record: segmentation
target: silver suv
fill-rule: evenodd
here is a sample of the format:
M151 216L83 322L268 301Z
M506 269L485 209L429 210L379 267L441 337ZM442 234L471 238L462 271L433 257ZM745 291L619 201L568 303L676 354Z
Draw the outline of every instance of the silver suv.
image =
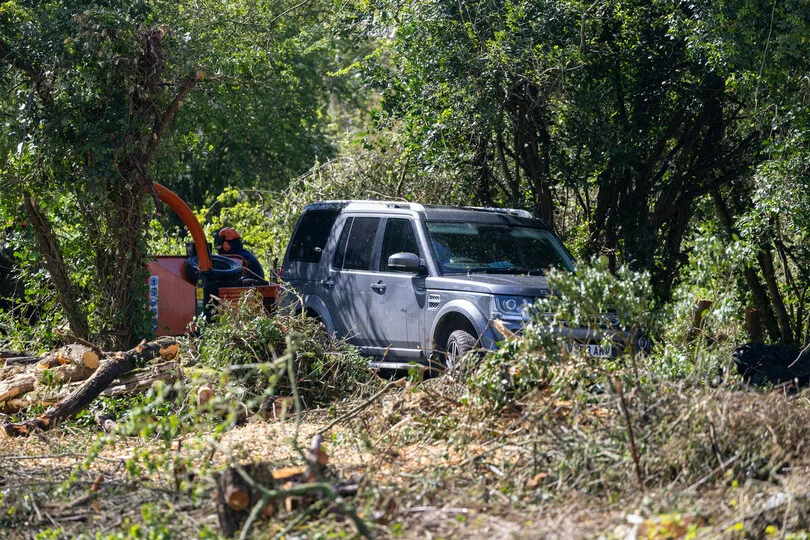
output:
M321 320L329 332L347 339L384 368L403 368L414 362L426 364L437 359L449 365L473 348L494 349L501 338L490 321L497 318L510 330L518 333L527 318L526 307L550 293L544 273L551 267L573 270L573 259L551 229L524 210L433 206L410 203L363 201L331 201L308 204L298 221L283 262L282 278L296 294L287 294L283 302ZM617 350L600 346L600 337L585 328L568 330L568 339L593 356L615 356Z

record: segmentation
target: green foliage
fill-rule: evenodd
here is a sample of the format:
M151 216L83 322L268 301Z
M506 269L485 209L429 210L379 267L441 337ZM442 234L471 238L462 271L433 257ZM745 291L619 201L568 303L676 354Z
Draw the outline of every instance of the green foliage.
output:
M649 364L650 368L659 376L669 379L679 379L687 377L698 379L709 379L730 366L731 350L747 338L742 329L746 302L740 293L743 267L745 259L742 242L724 243L708 230L700 230L690 242L691 247L689 263L684 268L685 279L675 289L672 302L663 307L661 319L668 322L661 326L661 334L653 356L658 360ZM698 299L711 302L711 306L702 316L702 325L700 329L692 329Z
M657 334L659 329L658 312L654 304L649 275L622 267L614 274L609 271L607 258L592 260L591 265L579 264L574 274L552 269L548 275L549 285L554 293L532 307L532 319L519 338L507 339L497 351L487 354L470 379L472 388L501 405L538 388L551 387L557 396L569 395L572 388L579 386L607 385L612 374L624 374L630 366L637 373L635 341L641 331L648 336ZM593 358L570 347L579 342L572 332L573 328L585 328L602 339L602 347L623 348L626 354L613 359Z
M197 365L207 371L220 374L220 382L230 387L236 386L247 400L274 395L293 396L293 388L288 376L287 361L291 362L296 377L295 389L308 406L322 405L353 395L359 388L374 383L374 376L368 367L368 361L353 348L326 335L322 325L317 320L298 315L279 314L268 317L259 301L247 294L237 306L221 306L216 322L201 324L201 336L195 343L200 355Z
M782 164L801 161L796 141L804 148L808 112L806 87L808 14L797 1L778 4L735 1L682 3L669 1L554 2L494 1L472 3L375 0L349 4L346 27L353 33L359 28L378 47L357 68L382 95L379 123L400 127L411 165L428 172L445 171L480 203L527 207L566 235L571 234L580 254L608 254L613 270L622 263L651 272L657 297L668 301L688 256L688 242L696 222L713 219L698 209L707 194L730 185L740 213L752 208L746 196L752 171L758 171L754 192L761 186L775 194L783 183L802 186L801 174L787 173ZM771 238L780 227L777 211L755 196L753 205ZM782 288L789 308L805 300L805 281L792 287L786 274ZM790 190L782 192L780 211L792 207L802 214L801 196L788 200ZM800 249L793 239L787 251ZM798 309L790 313L795 325Z
M50 247L40 253L54 279L61 306L75 333L120 347L149 332L142 285L146 242L144 200L152 177L167 183L188 199L202 203L228 183L284 187L289 179L307 170L316 157L333 154L328 134L328 103L350 87L322 75L337 57L335 43L326 39L323 21L329 4L304 6L293 2L211 2L194 3L151 1L98 5L91 2L0 3L0 48L4 70L1 79L4 132L0 139L0 184L4 195L3 216L16 216L24 196L35 200L52 229L38 231L38 247L54 245L64 261L50 254Z

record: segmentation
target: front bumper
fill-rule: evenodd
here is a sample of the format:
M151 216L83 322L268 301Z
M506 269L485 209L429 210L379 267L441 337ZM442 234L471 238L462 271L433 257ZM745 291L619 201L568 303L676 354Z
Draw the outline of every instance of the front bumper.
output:
M639 330L633 332L625 329L614 329L602 327L591 328L585 327L563 327L542 330L552 332L559 343L567 345L604 345L606 341L611 345L610 357L616 357L629 354L631 346L635 354L648 354L651 349L651 340L643 331ZM492 351L498 348L498 344L506 338L495 329L491 320L481 335L481 347ZM525 324L521 321L500 319L505 327L514 334L521 335L525 329Z

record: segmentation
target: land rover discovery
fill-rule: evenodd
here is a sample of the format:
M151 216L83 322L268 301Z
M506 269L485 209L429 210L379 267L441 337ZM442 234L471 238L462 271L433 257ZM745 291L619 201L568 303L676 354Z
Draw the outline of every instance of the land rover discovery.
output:
M555 234L540 220L523 210L434 206L410 203L363 201L332 201L307 204L297 224L282 265L282 278L293 294L287 294L281 304L291 305L320 320L329 332L346 339L385 368L403 368L414 362L425 364L436 359L449 365L474 348L494 349L502 338L490 322L499 318L509 330L519 333L528 316L526 307L550 293L544 273L552 267L573 271L574 260ZM586 328L568 330L568 340L592 356L615 356L617 349L601 346L601 337Z

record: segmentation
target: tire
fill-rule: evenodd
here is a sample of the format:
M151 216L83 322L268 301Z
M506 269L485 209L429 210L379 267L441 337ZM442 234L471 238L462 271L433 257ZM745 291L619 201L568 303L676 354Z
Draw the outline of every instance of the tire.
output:
M211 255L214 276L217 286L224 286L238 284L243 275L243 267L241 263L233 259L218 255ZM186 276L192 283L196 283L199 277L198 257L196 255L186 259L184 271Z
M465 330L455 330L448 338L445 350L445 357L444 362L447 370L452 371L457 370L460 366L460 359L476 348L477 339Z

